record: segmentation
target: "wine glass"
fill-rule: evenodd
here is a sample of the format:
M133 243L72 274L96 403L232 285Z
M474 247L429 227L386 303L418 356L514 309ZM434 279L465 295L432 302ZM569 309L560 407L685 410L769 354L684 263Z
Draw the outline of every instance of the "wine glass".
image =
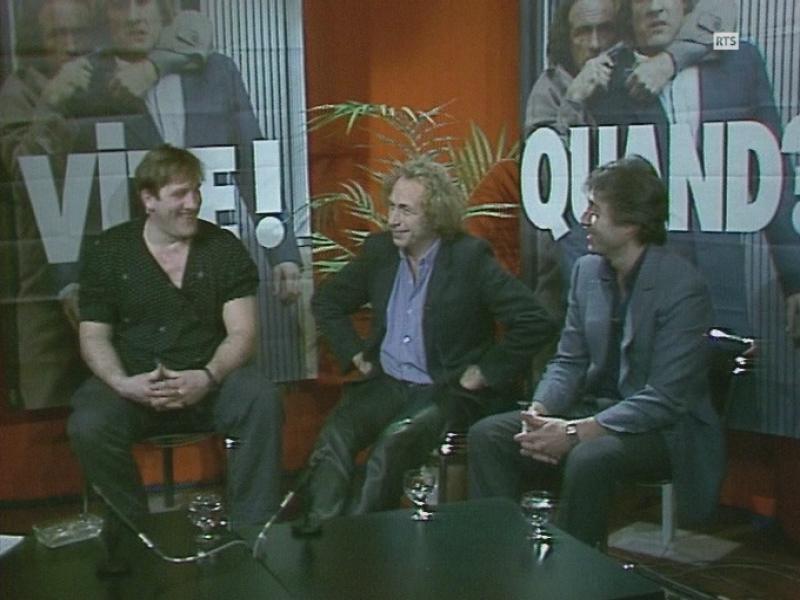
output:
M430 521L433 517L433 513L428 510L428 496L433 492L435 484L435 478L434 473L429 469L424 467L407 471L404 476L404 489L405 493L415 506L416 509L411 518L416 521Z
M202 493L194 496L191 500L188 506L188 515L192 524L199 528L201 532L195 539L200 543L206 543L215 539L219 536L213 531L222 525L223 520L223 505L220 495L215 493Z
M552 539L552 535L547 531L546 526L557 507L557 500L551 492L544 490L534 490L524 493L520 501L520 505L524 516L529 525L529 530L528 539L537 542L548 542Z

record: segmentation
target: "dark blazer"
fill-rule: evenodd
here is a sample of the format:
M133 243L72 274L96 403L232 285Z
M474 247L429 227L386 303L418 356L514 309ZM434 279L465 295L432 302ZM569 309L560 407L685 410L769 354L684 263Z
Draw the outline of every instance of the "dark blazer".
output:
M669 448L677 494L679 516L683 522L702 521L716 508L725 465L721 424L709 400L707 346L703 333L712 325L710 299L706 284L698 272L683 259L660 247L650 246L640 268L629 302L629 307L623 328L618 385L622 399L596 412L595 416L602 425L619 433L639 433L655 430L661 431ZM545 405L550 413L567 415L585 400L586 391L593 388L606 364L611 321L615 275L606 260L598 255L586 255L576 262L573 273L566 321L557 350L534 394L534 398Z
M488 242L462 233L453 240L443 240L437 255L427 293L423 326L429 374L436 383L456 382L468 365L477 363L492 388L504 388L529 369L532 353L554 333L554 327L544 310L537 305L530 290L498 265ZM386 331L386 311L401 257L388 232L368 236L359 255L318 290L312 302L314 313L321 330L344 370L352 368L351 358L363 350L365 358L378 365L380 346ZM372 309L371 329L365 340L360 337L353 326L351 315L368 302ZM505 327L498 340L496 334L497 322Z
M754 121L765 124L780 141L780 120L773 100L772 91L763 62L757 48L744 41L737 52L719 52L717 59L701 62L697 67L699 75L700 125L715 122ZM747 315L744 280L745 245L737 232L704 232L699 230L697 215L690 209L689 232L670 232L669 239L675 250L690 256L707 279L712 293L716 324L747 333L752 331ZM619 54L608 92L592 99L588 108L598 125L654 125L661 159L661 172L666 180L670 173L669 156L685 152L680 148L670 148L668 120L658 99L643 103L632 101L624 87L625 63L633 60L628 48ZM783 175L783 185L777 212L765 231L786 294L800 290L800 263L797 259L800 236L792 227L792 211L795 205L791 173L787 161L783 157L780 165L761 165L761 178L770 178L770 170L779 169ZM627 134L623 127L619 148L624 151ZM698 156L703 159L702 140L698 140Z

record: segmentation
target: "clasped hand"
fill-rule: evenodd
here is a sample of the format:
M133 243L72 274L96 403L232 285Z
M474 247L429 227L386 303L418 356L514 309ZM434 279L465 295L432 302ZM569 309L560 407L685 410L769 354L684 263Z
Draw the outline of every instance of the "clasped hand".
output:
M560 418L548 417L529 412L521 412L521 419L527 426L527 431L515 435L513 439L520 444L520 453L535 460L551 464L557 464L571 451L571 445L565 431L566 420Z
M177 371L165 368L159 365L155 370L127 378L120 386L121 395L133 401L150 407L158 411L176 410L192 406L201 400L211 390L211 382L207 374L201 369Z

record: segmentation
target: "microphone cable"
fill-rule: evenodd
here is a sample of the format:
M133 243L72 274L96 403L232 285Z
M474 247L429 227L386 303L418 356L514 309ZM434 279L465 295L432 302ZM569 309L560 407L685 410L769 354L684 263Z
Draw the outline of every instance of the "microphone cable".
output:
M207 551L199 550L196 554L187 556L172 556L167 554L147 535L139 530L130 519L125 515L112 503L98 485L92 484L93 489L117 518L150 550L163 560L173 564L181 564L192 563L206 559L219 553L228 548L238 545L243 545L249 549L249 545L243 540L239 539L230 541Z
M252 557L258 559L258 551L261 544L266 537L267 532L284 512L287 507L296 495L307 483L316 465L316 461L310 463L299 477L293 488L284 497L276 511L269 520L265 523L254 542L252 550Z

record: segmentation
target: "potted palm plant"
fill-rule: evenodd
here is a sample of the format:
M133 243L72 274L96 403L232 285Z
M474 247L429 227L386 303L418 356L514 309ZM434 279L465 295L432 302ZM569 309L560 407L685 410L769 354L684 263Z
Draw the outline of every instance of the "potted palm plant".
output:
M361 178L351 178L341 183L338 190L313 197L311 207L318 214L333 210L342 210L346 213L348 226L341 230L326 231L319 228L312 234L313 248L313 265L316 273L322 276L337 272L353 258L366 237L374 231L386 228L387 212L382 199L374 197L372 190L377 189L384 174L398 164L421 155L428 155L446 164L454 177L467 207L464 219L479 217L511 218L518 204L505 202L469 204L470 196L492 167L501 161L519 161L519 142L509 143L503 129L494 146L478 125L471 123L467 137L459 140L445 133L447 127L454 124L454 119L446 113L443 105L426 110L353 101L340 103L320 105L310 109L309 131L319 130L335 124L344 125L343 134L347 136L357 127L370 128L386 152L386 157L379 160L377 169L360 164Z

